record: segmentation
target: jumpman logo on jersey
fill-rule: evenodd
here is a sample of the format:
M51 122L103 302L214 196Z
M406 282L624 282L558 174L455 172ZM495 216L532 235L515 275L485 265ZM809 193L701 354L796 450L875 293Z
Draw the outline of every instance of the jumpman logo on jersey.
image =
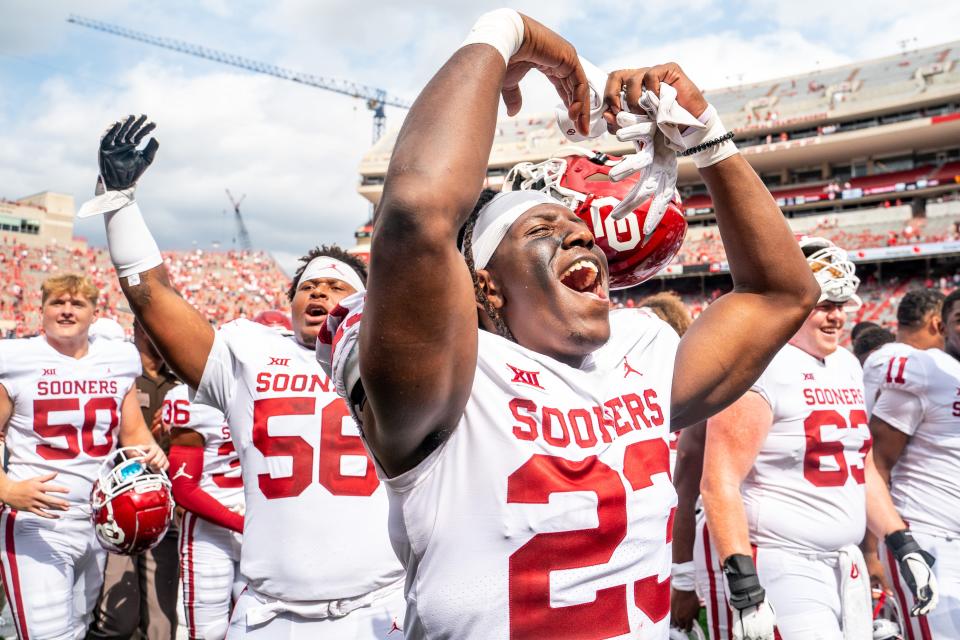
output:
M185 472L186 462L183 462L171 480L175 480L180 477L184 477L190 479L194 479L192 475Z
M398 624L396 618L394 618L390 629L387 635L388 635L392 634L395 630L402 633L402 629Z
M624 379L631 373L637 374L637 375L642 377L643 375L641 372L633 368L629 363L625 356L623 360L624 370Z

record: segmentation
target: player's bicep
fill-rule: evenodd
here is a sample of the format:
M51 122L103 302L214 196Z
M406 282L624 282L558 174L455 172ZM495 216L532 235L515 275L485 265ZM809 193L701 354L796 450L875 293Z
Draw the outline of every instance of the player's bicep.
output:
M752 293L734 292L723 296L707 308L690 327L681 340L677 353L672 389L672 421L675 427L687 426L712 416L742 396L761 375L777 352L783 347L792 335L792 325L768 322L782 304L776 298Z
M756 392L750 391L724 410L707 420L703 473L701 488L705 492L718 486L738 487L752 468L773 423L773 413L767 401Z
M214 337L214 330L206 319L171 286L164 264L139 274L139 284L130 287L128 278L121 278L122 288L137 317L166 363L184 382L195 388L199 384Z
M360 373L368 403L364 414L373 414L374 420L364 426L368 442L387 471L392 474L410 468L427 455L435 432L456 425L468 399L476 366L478 325L472 280L466 263L457 250L452 236L425 237L394 226L375 230L367 293L360 335ZM384 219L382 227L391 224Z
M889 483L890 472L900 457L909 439L908 435L902 431L892 426L875 413L870 419L869 427L873 440L871 454L867 458L871 458L878 472L885 482Z

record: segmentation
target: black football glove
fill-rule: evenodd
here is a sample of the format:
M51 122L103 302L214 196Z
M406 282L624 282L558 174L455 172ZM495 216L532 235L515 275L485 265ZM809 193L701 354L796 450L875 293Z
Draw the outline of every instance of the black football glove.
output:
M897 559L900 571L914 598L914 605L910 611L910 615L919 616L927 614L937 606L939 598L937 582L931 568L935 561L934 557L929 553L923 550L915 540L909 530L904 529L890 534L885 537L885 543Z
M142 115L138 118L130 114L125 121L117 121L106 131L101 140L98 159L101 179L106 190L111 191L118 191L132 188L153 160L160 144L152 137L141 151L136 148L143 138L156 128L153 122L146 123L147 115Z

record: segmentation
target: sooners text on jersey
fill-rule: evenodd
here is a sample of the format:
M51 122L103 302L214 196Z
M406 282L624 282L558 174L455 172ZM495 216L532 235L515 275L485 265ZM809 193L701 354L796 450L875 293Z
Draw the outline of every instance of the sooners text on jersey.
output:
M15 406L7 429L6 443L10 456L8 474L12 480L18 481L57 471L55 483L67 487L70 493L56 495L71 503L65 517L89 517L91 489L101 462L115 449L122 401L141 371L139 354L131 343L108 340L91 341L87 355L78 359L65 356L51 347L42 335L34 338L0 341L0 380ZM24 511L22 517L36 517Z

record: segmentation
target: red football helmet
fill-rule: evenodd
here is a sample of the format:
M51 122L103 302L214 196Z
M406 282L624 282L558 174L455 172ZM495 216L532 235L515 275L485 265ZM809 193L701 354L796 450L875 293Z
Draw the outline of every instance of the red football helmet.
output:
M118 450L101 466L91 494L92 518L98 540L106 550L119 554L134 555L150 549L157 545L165 535L173 517L174 507L170 482L165 473L152 471L142 461L142 452L135 447L125 447Z
M609 268L611 289L622 289L637 285L650 278L666 266L678 252L683 242L687 227L679 194L675 194L661 221L648 238L642 236L643 223L650 204L651 198L620 220L614 220L609 215L612 210L639 180L639 173L613 183L608 177L610 169L620 161L620 157L577 150L577 154L548 160L538 164L526 162L517 165L506 175L503 190L538 190L558 198L574 211L590 228L598 245L607 257Z
M288 331L292 331L292 325L289 315L277 310L265 310L257 314L253 319L253 321L269 327L273 327Z

